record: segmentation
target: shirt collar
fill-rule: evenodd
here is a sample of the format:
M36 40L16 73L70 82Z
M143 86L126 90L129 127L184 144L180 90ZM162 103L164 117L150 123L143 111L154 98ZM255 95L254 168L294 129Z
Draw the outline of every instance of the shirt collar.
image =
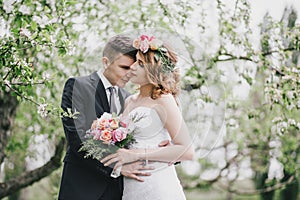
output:
M110 87L112 87L112 85L106 77L104 76L103 71L98 71L97 73L100 78L102 81L103 85L106 90ZM117 92L118 90L118 86L114 86L116 90Z

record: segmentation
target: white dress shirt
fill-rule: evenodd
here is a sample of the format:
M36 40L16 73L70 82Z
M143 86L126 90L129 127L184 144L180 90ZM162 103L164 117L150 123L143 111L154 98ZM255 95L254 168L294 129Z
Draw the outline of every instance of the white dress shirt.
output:
M103 84L106 92L107 98L110 105L110 98L109 100L110 94L110 92L108 88L111 87L112 87L112 85L109 81L103 74L103 72L99 71L97 73L102 81ZM117 86L113 86L116 90L115 97L115 101L118 112L119 113L121 109L121 105L119 97L119 91L118 93L119 87Z

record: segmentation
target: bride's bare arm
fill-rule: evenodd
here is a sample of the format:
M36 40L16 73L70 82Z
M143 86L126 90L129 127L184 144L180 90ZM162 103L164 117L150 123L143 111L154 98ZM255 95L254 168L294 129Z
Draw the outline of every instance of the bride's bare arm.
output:
M157 111L161 119L164 123L164 126L168 131L171 137L173 144L165 147L161 147L156 149L134 149L130 150L124 149L120 149L116 154L111 154L100 161L106 165L117 162L115 167L121 166L120 165L138 160L150 160L168 162L172 163L178 161L188 160L192 160L194 152L191 139L186 125L184 121L181 113L177 105L175 100L172 95L165 95L157 100L157 104L161 107L156 107L156 111Z

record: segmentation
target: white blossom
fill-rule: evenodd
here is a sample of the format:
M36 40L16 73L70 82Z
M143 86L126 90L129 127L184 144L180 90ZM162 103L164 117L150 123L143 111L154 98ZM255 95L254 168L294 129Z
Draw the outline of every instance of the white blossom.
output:
M31 36L31 32L27 29L25 28L21 28L20 30L20 34L21 36L30 37Z
M276 126L277 130L277 134L282 135L286 130L288 126L287 122L283 121L284 122L279 122Z
M4 84L8 86L9 87L11 87L10 81L6 80L4 80Z
M12 0L7 0L3 2L3 9L7 12L5 13L10 13L13 9L14 8L13 3L16 1Z
M297 125L296 125L299 130L300 130L300 123L298 121Z
M99 119L96 119L100 121L104 120L108 120L112 118L112 114L106 112L104 113L103 114Z
M272 78L272 81L275 83L279 83L280 81L279 77L274 75Z
M43 79L45 80L49 80L51 76L50 73L46 72L44 72L42 76Z
M26 14L29 15L31 11L30 9L31 8L25 5L21 5L19 9L20 12L26 15Z
M293 91L289 91L287 92L287 96L289 99L293 99L294 97L294 92Z
M288 119L288 124L291 125L296 125L296 121L293 119Z
M271 158L270 161L269 169L268 174L268 179L271 180L275 178L275 179L280 180L281 180L284 175L283 172L283 167L282 163L281 163L275 158Z
M295 104L293 103L289 104L291 105L287 105L287 109L289 110L293 110L295 108Z
M48 114L47 108L47 104L40 104L38 107L38 114L39 114L44 118L46 118Z
M205 86L201 86L200 88L201 94L206 95L210 92L209 91L207 87Z

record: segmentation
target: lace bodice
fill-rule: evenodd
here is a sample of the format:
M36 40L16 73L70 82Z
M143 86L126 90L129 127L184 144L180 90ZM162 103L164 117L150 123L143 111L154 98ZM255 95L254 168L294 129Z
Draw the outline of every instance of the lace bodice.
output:
M174 165L170 165L164 162L150 162L149 165L154 166L156 170L151 170L151 176L143 176L144 182L139 182L133 179L128 178L124 176L124 183L123 200L141 200L139 199L148 200L184 200L186 199L178 178L176 172ZM159 143L165 140L170 139L168 132L164 127L164 125L155 109L148 107L138 107L133 110L128 114L132 116L138 114L138 115L142 114L143 118L136 123L137 128L136 132L134 136L137 142L133 146L132 148L158 148Z
M168 132L164 127L164 125L155 109L149 107L141 106L143 107L138 107L132 110L129 115L131 116L136 115L141 115L143 116L141 120L136 123L137 129L135 134L135 138L137 142L133 146L133 148L157 148L159 143L162 141L166 140L170 140L170 137Z

